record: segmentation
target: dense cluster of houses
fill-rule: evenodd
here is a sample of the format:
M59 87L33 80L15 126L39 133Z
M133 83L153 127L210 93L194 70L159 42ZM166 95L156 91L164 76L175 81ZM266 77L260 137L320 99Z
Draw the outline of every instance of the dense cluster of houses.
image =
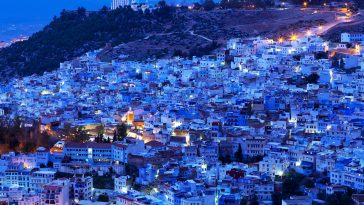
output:
M364 192L364 155L362 134L364 125L364 61L361 46L362 35L342 34L342 43L330 43L313 34L309 33L303 37L277 40L258 38L229 40L226 47L212 55L187 59L178 58L138 62L122 60L103 62L98 59L99 50L88 53L74 60L62 63L58 70L39 76L31 76L13 80L0 87L0 115L10 118L21 116L25 119L39 119L45 132L62 128L68 123L74 126L82 126L91 132L97 125L103 125L108 131L103 136L112 138L112 130L122 121L128 126L128 135L124 140L107 143L96 143L93 137L86 143L60 141L49 150L41 147L33 154L6 153L0 157L0 201L24 205L37 204L93 204L110 202L95 202L101 195L117 205L144 204L197 205L220 204L239 204L244 200L254 200L262 204L273 204L272 194L282 190L282 179L289 171L313 178L314 186L299 186L304 196L293 196L282 200L282 204L310 204L320 201L318 194L346 193L348 188ZM114 189L95 188L95 176L110 176ZM358 204L364 202L364 195L356 194L352 198Z

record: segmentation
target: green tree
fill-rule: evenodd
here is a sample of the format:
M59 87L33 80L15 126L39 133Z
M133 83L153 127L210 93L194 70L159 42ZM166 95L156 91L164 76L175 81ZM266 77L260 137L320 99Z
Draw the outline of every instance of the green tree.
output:
M90 136L87 132L84 127L80 126L76 126L78 127L73 128L70 134L67 138L68 141L74 142L78 142L83 143L89 141L90 137Z
M339 63L339 67L342 69L346 68L345 67L345 63L343 59L340 59Z
M327 204L334 205L353 205L354 203L352 199L348 194L344 193L335 193L331 195L328 195L326 199Z
M281 205L282 203L282 193L280 192L276 192L272 193L272 199L273 205Z
M244 197L245 198L242 198L239 204L242 205L247 205L248 204L248 200Z
M118 139L116 131L116 129L113 134L113 142L117 141Z
M102 134L103 135L105 131L105 129L103 125L99 125L95 128L97 133L98 134Z
M109 196L104 194L103 194L99 195L99 196L97 201L104 202L109 202Z
M37 148L37 146L35 142L33 141L27 141L27 143L26 141L22 151L26 153L30 153L35 152L35 151Z
M317 84L320 77L319 75L315 73L311 73L310 75L306 77L306 82L312 84Z
M239 143L238 149L235 153L235 157L234 155L236 161L241 162L243 161L243 156L241 144Z
M53 162L52 161L48 161L47 164L48 169L49 168L53 168Z
M119 141L123 141L126 137L127 135L128 129L125 123L120 123L122 124L118 124L116 128L117 136L117 137Z
M299 187L301 182L304 178L304 176L298 173L291 169L283 176L283 180L282 189L283 197L286 197L292 195L299 195L303 194L299 191Z
M204 10L209 11L214 9L216 5L213 0L204 0L202 5L204 9Z
M313 180L309 178L307 178L304 183L304 185L308 188L314 188L315 186L315 184Z
M259 205L259 202L256 196L255 196L250 203L250 205Z

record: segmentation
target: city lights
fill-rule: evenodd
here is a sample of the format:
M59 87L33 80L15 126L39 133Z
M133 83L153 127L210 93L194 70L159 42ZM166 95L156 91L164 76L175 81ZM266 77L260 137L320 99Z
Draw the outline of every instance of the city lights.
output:
M293 41L294 41L298 40L298 36L295 34L294 34L290 36L290 40Z

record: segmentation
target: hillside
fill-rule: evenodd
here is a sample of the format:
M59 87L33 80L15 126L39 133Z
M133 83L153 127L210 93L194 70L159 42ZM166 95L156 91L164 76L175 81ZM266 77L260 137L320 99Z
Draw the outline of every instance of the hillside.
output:
M56 69L60 62L74 58L88 51L105 47L106 43L112 45L104 50L100 56L101 60L110 60L122 54L129 55L129 59L144 60L148 58L162 58L177 55L187 56L207 54L219 46L224 44L227 39L235 37L260 36L280 36L289 35L293 32L302 31L307 28L333 20L334 14L329 12L314 16L311 11L302 11L297 9L279 10L223 10L201 11L190 11L186 8L176 9L164 6L152 12L135 12L129 8L123 8L113 11L109 11L105 8L98 12L88 13L83 9L73 12L64 12L41 31L33 35L28 41L20 42L0 51L0 74L3 80L15 76L24 76L34 74L39 74Z
M145 37L146 33L159 33L165 30L166 26L173 18L168 8L163 8L147 14L136 12L128 8L109 11L105 8L98 12L88 13L83 9L73 12L63 11L60 17L56 18L40 32L36 33L27 41L17 43L0 51L0 72L1 76L6 77L17 75L21 76L28 75L35 73L39 74L57 68L60 62L79 56L88 51L104 47L107 42L113 45L117 45L123 42L127 42Z
M324 36L325 39L328 40L335 42L340 42L341 34L342 33L346 32L351 33L364 33L364 16L363 14L364 10L360 10L358 15L354 17L354 18L351 22L347 22L341 23L329 30Z

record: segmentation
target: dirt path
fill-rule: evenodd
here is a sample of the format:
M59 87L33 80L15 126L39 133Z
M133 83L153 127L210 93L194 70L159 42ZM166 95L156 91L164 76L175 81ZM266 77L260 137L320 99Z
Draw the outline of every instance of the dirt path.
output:
M360 10L356 15L352 17L347 21L343 21L335 25L330 27L324 31L324 32L320 34L323 35L329 32L334 29L342 28L351 26L355 26L360 24L364 24L364 10Z
M193 33L195 32L193 31L188 32L192 35L197 36L211 42L213 42L213 40L201 35Z

